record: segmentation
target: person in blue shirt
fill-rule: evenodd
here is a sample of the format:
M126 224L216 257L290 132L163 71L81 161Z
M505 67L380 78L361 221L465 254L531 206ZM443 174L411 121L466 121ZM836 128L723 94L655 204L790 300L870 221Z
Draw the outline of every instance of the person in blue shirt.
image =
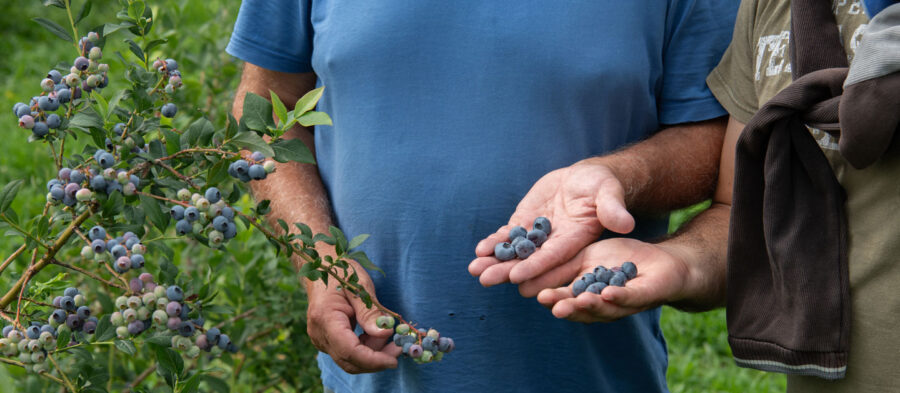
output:
M433 327L456 340L456 350L437 364L419 365L399 356L400 348L388 342L392 332L374 326L380 313L334 287L302 279L309 297L308 334L321 353L317 358L325 388L338 392L428 392L666 391L666 347L658 322L658 307L610 323L586 325L553 318L523 286L499 285L503 274L480 276L483 287L469 275L482 273L470 264L474 246L508 220L525 193L540 179L550 189L566 177L584 177L584 184L556 191L577 197L577 220L599 220L592 230L570 233L579 239L596 239L605 229L644 239L664 233L666 221L652 215L703 197L711 192L724 131L723 111L704 82L730 40L738 1L686 0L633 1L447 1L245 0L242 5L227 51L246 62L232 111L239 119L245 92L269 96L269 89L290 103L314 86L326 86L318 109L332 115L334 126L292 130L285 136L302 140L314 150L318 165L282 164L270 178L253 185L255 197L272 200L270 218L305 223L320 232L335 224L350 236L372 234L362 248L386 274L370 274L355 264L362 283L382 304L425 328ZM554 221L561 234L576 226ZM319 253L334 254L325 245Z

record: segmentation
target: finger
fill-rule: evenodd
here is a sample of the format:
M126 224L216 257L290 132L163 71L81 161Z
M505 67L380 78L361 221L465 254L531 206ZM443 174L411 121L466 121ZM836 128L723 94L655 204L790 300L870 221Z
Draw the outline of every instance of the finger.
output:
M551 288L545 289L540 292L537 297L537 301L541 304L546 307L551 308L557 303L565 299L572 298L571 287L563 287L561 288Z
M602 226L614 232L625 234L630 232L634 229L635 221L632 215L627 211L624 198L624 190L620 182L615 178L609 178L601 182L595 203L597 207L597 216Z
M519 284L519 292L524 297L531 297L535 296L544 289L565 286L571 291L569 284L582 273L581 268L582 260L579 256L584 254L580 253L575 258L564 264L553 268L552 270L537 277L535 279L526 281Z
M476 256L481 257L493 255L494 247L499 243L509 241L509 232L511 226L507 225L498 229L498 231L479 242L476 246L475 250Z
M517 264L509 273L509 281L513 283L518 284L533 279L570 260L585 246L591 241L590 234L563 234L547 240L537 251L526 259Z
M500 262L498 259L492 256L485 256L474 259L469 265L468 268L469 273L473 276L477 277L481 275L488 268L495 265Z
M505 262L500 262L493 265L484 270L480 276L479 279L480 284L487 287L504 283L509 281L509 271L517 264L521 262L517 260Z
M396 346L390 338L375 337L367 334L368 333L364 333L359 336L359 338L362 344L370 348L375 351L389 354L395 352L399 355L402 352L402 348ZM390 347L396 347L396 352Z
M596 322L601 321L606 322L616 320L643 310L639 308L627 307L622 306L606 301L603 296L590 293L586 293L580 295L574 299L574 311L567 319L575 320L581 322Z
M359 337L350 329L335 329L328 332L329 353L335 361L343 369L349 373L361 373L379 371L384 369L397 367L397 361L396 357L384 352L374 350L368 346L363 344Z

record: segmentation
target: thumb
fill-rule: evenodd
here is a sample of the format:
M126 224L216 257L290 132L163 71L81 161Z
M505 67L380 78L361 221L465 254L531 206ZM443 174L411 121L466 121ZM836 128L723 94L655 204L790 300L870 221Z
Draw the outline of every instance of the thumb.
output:
M377 318L384 315L388 315L377 308L376 305L380 303L372 296L372 306L368 308L360 297L352 296L351 304L355 312L357 324L363 329L365 333L372 337L385 338L392 336L394 329L383 329L377 326L376 322Z
M603 227L617 233L623 234L631 232L634 229L635 221L632 215L627 211L625 203L625 193L621 184L618 179L614 177L610 177L601 183L595 202L596 206L597 217Z

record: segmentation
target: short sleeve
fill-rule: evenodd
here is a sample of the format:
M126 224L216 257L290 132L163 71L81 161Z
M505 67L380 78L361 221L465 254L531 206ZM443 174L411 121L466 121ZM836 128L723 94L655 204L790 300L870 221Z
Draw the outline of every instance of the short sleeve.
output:
M735 0L671 0L666 18L666 39L663 50L663 74L661 94L659 100L659 121L664 124L674 124L705 120L723 115L725 112L708 89L705 80L710 70L716 65L730 41L733 25L739 2Z
M707 79L707 83L714 95L731 116L742 123L746 124L758 109L758 100L754 80L754 56L753 33L756 16L757 2L748 0L742 2L737 18L732 41L718 65L712 71Z
M310 20L310 0L244 0L241 5L230 41L226 48L226 52L244 61L269 70L296 73L312 71L311 60L313 31Z

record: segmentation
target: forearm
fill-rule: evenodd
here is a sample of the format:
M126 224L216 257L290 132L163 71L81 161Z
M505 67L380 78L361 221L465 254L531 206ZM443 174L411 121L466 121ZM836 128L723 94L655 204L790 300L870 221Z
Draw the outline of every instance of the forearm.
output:
M650 138L609 155L587 159L583 162L606 165L613 171L625 190L625 201L629 211L639 214L660 214L710 198L715 187L726 124L725 117L702 122L674 126L660 131Z
M269 200L271 212L265 217L274 228L281 228L276 224L279 219L289 224L289 228L294 228L293 223L301 222L309 226L315 233L327 231L332 222L327 195L316 165L294 162L280 163L276 162L276 171L268 175L265 180L250 182L250 187L256 201ZM273 91L290 107L301 95L314 87L316 77L312 74L285 74L262 69L251 64L245 64L241 83L237 90L232 112L236 120L241 118L245 93L251 92L264 97L269 97L269 90ZM314 139L311 131L300 126L296 126L284 134L283 138L299 138L315 153ZM299 259L295 257L295 264L300 265ZM310 282L304 279L305 285L309 286ZM321 250L327 253L331 250Z
M711 207L699 214L672 236L657 244L677 259L683 262L685 280L683 290L667 303L672 306L685 311L703 311L724 306L726 297L727 245L730 214L730 205L714 202Z

